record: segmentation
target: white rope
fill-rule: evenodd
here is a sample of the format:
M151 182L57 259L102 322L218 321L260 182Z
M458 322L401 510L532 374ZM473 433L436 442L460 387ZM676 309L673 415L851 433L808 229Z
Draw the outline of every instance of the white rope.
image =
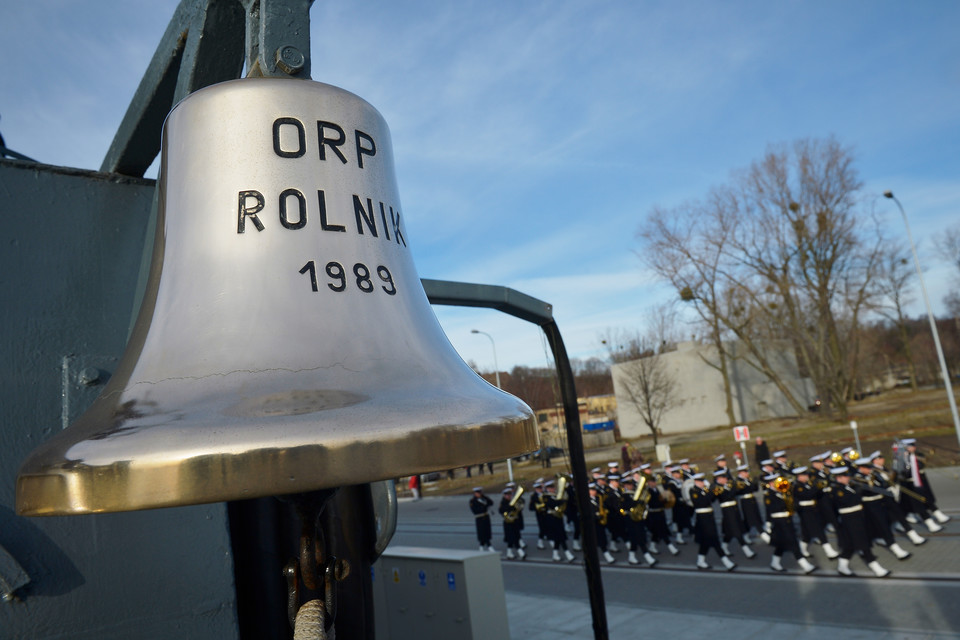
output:
M314 599L307 602L301 606L297 613L294 628L294 640L325 640L327 637L324 631L324 606L322 601L318 599Z

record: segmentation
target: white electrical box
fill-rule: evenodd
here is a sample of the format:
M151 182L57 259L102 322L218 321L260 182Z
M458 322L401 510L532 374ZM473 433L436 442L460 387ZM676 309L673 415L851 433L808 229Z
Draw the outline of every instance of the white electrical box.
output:
M387 549L372 568L376 639L381 640L428 640L432 639L489 640L509 639L509 631L500 555L489 552L395 546Z

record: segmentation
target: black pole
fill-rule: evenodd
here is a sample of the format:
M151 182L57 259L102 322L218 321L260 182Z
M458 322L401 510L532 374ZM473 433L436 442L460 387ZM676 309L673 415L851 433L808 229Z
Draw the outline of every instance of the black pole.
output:
M596 532L593 519L593 510L587 489L588 481L577 398L573 374L561 335L555 321L551 320L541 325L551 347L555 361L566 420L566 429L572 469L581 524L584 564L587 580L595 640L608 640L608 632Z

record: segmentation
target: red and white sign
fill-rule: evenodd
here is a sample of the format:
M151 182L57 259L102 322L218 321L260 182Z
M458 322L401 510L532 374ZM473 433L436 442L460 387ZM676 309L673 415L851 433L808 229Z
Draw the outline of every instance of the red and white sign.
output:
M744 442L749 440L749 427L745 425L735 426L733 430L735 441L740 442Z

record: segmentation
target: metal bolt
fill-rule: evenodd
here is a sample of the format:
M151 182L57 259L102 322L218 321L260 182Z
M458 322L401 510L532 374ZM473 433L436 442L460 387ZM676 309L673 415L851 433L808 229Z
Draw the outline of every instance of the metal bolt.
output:
M275 58L277 67L282 71L288 75L295 75L303 69L306 61L304 54L297 48L291 45L286 45L276 50Z
M97 384L100 380L101 374L99 370L95 367L86 367L79 373L78 380L81 385L90 386Z
M350 572L350 562L344 559L338 559L335 566L334 573L335 580L339 582L347 578Z

